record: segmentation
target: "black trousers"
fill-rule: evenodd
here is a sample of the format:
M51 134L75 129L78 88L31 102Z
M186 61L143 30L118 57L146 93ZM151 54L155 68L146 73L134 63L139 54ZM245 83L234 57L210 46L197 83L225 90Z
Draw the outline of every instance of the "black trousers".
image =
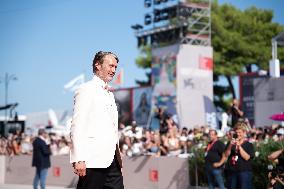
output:
M86 175L83 177L79 177L79 180L77 185L77 189L124 189L123 180L122 174L118 163L116 157L114 157L114 159L110 166L107 168L87 168L86 171Z

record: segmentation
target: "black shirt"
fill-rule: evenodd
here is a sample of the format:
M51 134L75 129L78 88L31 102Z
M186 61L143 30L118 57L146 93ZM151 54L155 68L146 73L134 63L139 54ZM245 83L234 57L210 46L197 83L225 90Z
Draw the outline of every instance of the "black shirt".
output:
M221 160L223 152L225 151L225 147L224 143L218 140L213 144L213 146L207 151L207 155L205 157L205 164L206 166L210 166L213 167L213 163L218 162ZM210 144L209 142L208 146Z
M231 116L232 120L232 124L231 127L233 128L240 118L242 118L242 116L240 116L239 112L238 112L236 107L235 106L231 106L231 114L232 118Z
M276 166L277 170L281 172L282 174L284 171L284 153L283 152L279 155L278 160L278 164Z
M243 159L240 154L240 152L236 150L236 145L234 145L232 146L231 153L227 161L226 168L227 169L231 171L237 171L235 172L246 171L252 171L252 160L254 157L254 149L253 144L247 141L246 141L242 143L241 146L244 150L250 157L250 159L248 160ZM233 162L232 158L234 157L237 156L238 158L234 165Z

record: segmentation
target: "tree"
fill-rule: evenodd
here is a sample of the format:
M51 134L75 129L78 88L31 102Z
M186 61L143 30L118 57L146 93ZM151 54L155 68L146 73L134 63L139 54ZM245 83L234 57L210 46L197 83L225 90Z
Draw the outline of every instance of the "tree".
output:
M257 9L255 6L242 11L228 4L219 5L217 1L212 3L212 12L211 16L212 20L212 44L214 51L214 80L215 78L214 91L215 95L219 95L215 99L216 105L223 109L229 104L225 101L224 96L231 94L232 98L236 98L236 93L233 86L232 78L245 71L250 73L251 69L251 65L255 65L260 69L266 70L268 67L268 63L271 58L271 39L284 30L284 27L279 24L272 22L273 14L272 10ZM225 77L228 83L228 86L221 86L217 84L221 77ZM284 59L284 49L279 49L279 57Z
M140 54L139 57L136 58L136 65L140 68L144 69L148 69L151 68L152 55L151 54L151 47L149 46L143 46L138 50L140 50ZM136 83L140 86L147 86L151 85L151 69L146 71L147 80L146 81L136 80Z

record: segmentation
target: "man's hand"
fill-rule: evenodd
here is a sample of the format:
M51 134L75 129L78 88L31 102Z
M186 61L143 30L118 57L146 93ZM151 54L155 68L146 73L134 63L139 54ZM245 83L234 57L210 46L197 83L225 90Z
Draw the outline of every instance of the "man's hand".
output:
M86 166L84 161L78 161L80 162L75 162L73 163L74 173L78 175L79 176L85 176L86 174Z
M214 169L215 168L218 168L223 165L222 164L221 162L216 162L214 163L213 164Z
M122 168L121 167L121 173L123 177L124 175L124 173Z

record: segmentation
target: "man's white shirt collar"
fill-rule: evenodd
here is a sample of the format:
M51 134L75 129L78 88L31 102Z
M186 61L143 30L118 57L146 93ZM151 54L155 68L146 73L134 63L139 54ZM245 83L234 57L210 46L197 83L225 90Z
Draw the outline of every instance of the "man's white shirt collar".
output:
M94 75L93 78L94 81L98 84L104 88L106 86L108 86L108 83L105 82L100 78L96 75Z
M49 143L47 139L40 135L39 136L40 140L41 138L48 146Z
M111 91L112 87L107 83L105 82L100 78L96 75L93 76L93 81L97 84L101 86L103 89L108 89L106 90Z

